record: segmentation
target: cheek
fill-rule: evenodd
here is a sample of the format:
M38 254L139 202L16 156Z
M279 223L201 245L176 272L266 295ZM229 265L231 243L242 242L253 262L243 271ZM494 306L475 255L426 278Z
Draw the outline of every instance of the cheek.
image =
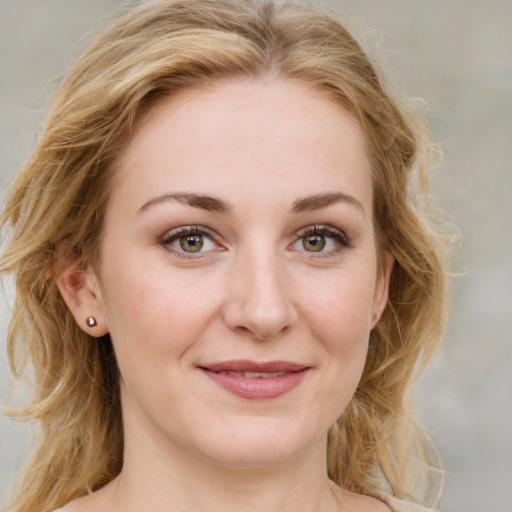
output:
M374 287L374 277L366 271L358 272L353 266L350 273L341 272L327 276L323 285L310 288L303 301L303 316L312 339L314 339L321 351L323 379L326 384L317 400L330 405L325 408L332 412L328 419L328 424L336 419L351 399L359 383L364 367L367 355Z
M153 265L133 265L131 271L127 266L113 265L104 273L109 278L105 285L105 307L108 325L121 368L124 360L131 360L138 365L144 364L155 365L162 364L165 357L182 355L200 335L214 313L217 306L215 282L205 283L201 278L191 279L188 273L170 272L164 265Z
M372 312L375 278L366 270L359 272L355 270L348 272L329 273L319 279L312 280L305 276L301 288L306 291L301 294L301 306L311 328L319 338L339 349L345 348L349 349L354 342L367 339L371 325ZM311 282L316 282L316 286L311 286Z
M319 378L323 384L318 388L313 400L313 404L319 404L318 414L319 428L327 430L340 416L351 400L360 381L367 355L370 324L372 295L373 287L371 281L358 279L354 274L352 279L345 276L335 276L331 275L322 290L318 287L308 293L302 303L306 328L318 351ZM362 281L365 285L361 286Z
M125 268L121 270L112 269L109 275L108 290L106 305L110 332L123 384L127 392L123 398L126 410L144 410L157 424L159 415L170 417L186 392L183 376L193 360L195 347L210 323L217 302L210 286L208 294L198 280L192 280L175 273L170 277L168 271L146 265L144 272L128 273Z

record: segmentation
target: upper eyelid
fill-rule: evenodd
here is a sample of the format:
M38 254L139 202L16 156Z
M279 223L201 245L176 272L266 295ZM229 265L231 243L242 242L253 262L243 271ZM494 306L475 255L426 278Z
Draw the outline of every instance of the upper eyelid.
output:
M307 233L310 232L320 232L327 231L325 232L333 231L341 233L343 233L343 231L333 226L326 224L320 224L316 223L318 224L313 224L305 226L296 231L299 235L299 233L301 234L305 232Z
M335 234L339 234L348 241L350 240L348 236L344 230L340 229L328 224L311 224L313 225L306 226L295 232L299 236L305 236L316 233L328 236Z
M180 236L184 236L188 234L198 233L199 234L209 236L212 240L216 240L220 237L212 230L204 226L196 225L189 225L185 226L180 226L176 228L171 229L165 232L158 240L165 242L167 240L174 238L179 238Z

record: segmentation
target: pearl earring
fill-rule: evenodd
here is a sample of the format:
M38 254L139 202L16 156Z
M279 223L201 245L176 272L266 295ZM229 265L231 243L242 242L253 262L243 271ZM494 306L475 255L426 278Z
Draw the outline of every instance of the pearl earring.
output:
M97 322L95 318L91 316L87 318L86 321L87 326L92 328L93 327L97 326Z

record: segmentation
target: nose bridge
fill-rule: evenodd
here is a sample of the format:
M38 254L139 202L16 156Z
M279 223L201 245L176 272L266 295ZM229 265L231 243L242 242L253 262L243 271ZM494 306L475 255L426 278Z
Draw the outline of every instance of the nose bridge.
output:
M276 336L296 321L296 312L293 304L289 282L286 278L286 269L283 260L276 249L269 244L260 244L258 248L248 248L237 255L234 274L227 306L225 318L230 328L236 330L249 331L258 339L267 339Z

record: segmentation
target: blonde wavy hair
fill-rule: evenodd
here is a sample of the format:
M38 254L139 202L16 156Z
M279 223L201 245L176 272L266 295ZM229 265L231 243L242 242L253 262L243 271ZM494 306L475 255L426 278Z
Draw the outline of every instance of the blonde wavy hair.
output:
M294 80L324 90L356 117L364 132L373 169L374 221L381 262L386 251L394 257L388 304L374 332L363 375L352 401L328 433L328 472L331 479L346 489L373 496L387 491L398 497L416 499L417 484L429 470L426 464L425 438L415 426L409 401L410 384L438 345L445 324L446 284L437 236L424 214L428 188L430 139L418 117L390 94L367 54L335 17L320 8L302 3L241 0L164 0L142 5L129 12L94 41L64 79L52 103L43 132L35 150L14 183L0 221L9 236L1 261L1 272L15 276L16 294L8 335L8 352L13 373L19 378L30 368L35 390L30 404L13 412L19 419L38 421L41 434L7 509L16 512L54 510L74 498L101 488L120 472L123 462L123 431L120 412L119 376L109 335L97 340L84 333L74 321L56 286L64 250L95 264L101 243L103 220L116 157L123 150L145 113L160 99L188 87L198 86L219 79L246 77Z

